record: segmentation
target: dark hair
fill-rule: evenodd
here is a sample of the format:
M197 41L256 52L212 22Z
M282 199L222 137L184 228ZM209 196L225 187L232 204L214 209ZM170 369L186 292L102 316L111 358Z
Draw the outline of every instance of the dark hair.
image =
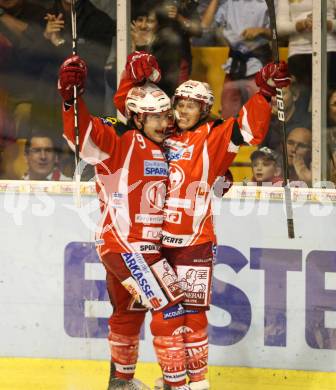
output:
M327 127L330 127L335 126L335 123L331 123L331 121L329 115L329 103L331 98L334 93L336 93L336 85L331 85L328 87L327 96Z
M57 152L53 138L48 134L44 132L40 131L41 132L34 132L30 134L26 140L25 146L24 149L25 154L28 154L31 146L32 140L34 138L46 138L50 139L53 145L53 148L55 152Z
M156 1L154 0L132 0L131 3L131 21L135 20L139 17L148 16L151 12L156 6Z

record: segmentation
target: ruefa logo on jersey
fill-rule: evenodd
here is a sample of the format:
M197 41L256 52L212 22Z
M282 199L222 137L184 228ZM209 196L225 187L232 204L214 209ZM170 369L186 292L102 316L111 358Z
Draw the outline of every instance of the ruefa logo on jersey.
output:
M143 227L142 232L142 237L143 239L154 240L160 240L162 233L162 229L157 227Z
M144 175L147 176L168 176L168 166L166 162L161 161L149 160L145 160L144 163Z

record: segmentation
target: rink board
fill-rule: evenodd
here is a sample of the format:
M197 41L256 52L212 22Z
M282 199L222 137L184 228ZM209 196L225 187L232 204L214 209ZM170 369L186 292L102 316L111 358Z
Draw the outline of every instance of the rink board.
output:
M209 316L210 364L218 366L239 366L307 370L334 371L336 359L336 259L335 206L336 192L332 190L294 190L294 206L296 239L288 241L284 214L281 189L262 190L252 187L235 187L225 200L216 200L214 209L216 230L218 234L218 254L214 272L213 303ZM104 271L95 253L93 241L95 225L99 212L93 185L83 185L82 208L76 208L72 194L72 184L41 184L0 183L1 224L0 331L1 357L61 358L68 359L108 359L109 351L105 338L110 308L105 290ZM150 337L148 314L141 338L140 360L147 363L155 360Z

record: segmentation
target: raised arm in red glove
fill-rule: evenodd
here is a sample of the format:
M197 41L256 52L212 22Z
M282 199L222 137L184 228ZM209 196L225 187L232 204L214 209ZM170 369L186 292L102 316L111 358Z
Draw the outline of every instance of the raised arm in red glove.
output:
M144 83L147 79L155 83L159 82L161 78L161 72L156 60L156 58L152 55L143 51L135 51L128 56L126 65L125 70L122 74L119 86L113 99L115 107L123 114L125 114L125 101L127 94L131 88L140 83Z
M291 82L289 76L287 62L282 61L277 64L273 62L267 64L262 68L258 72L255 77L256 84L260 89L260 93L269 98L276 95L276 88L283 88L288 86Z
M83 95L85 88L85 83L87 76L87 68L86 64L80 57L76 55L77 56L71 56L66 59L61 66L59 72L58 86L58 90L64 101L68 102L72 102L74 98L74 87L77 86L77 96Z
M148 80L158 84L161 78L161 72L156 59L153 55L143 51L136 51L132 53L127 57L126 71L128 78L136 82L140 82Z

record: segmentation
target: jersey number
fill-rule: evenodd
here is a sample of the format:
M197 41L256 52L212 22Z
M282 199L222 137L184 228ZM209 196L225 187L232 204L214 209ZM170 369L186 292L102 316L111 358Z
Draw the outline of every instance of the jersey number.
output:
M144 139L142 135L140 134L136 134L136 137L140 145L140 146L141 149L145 149L146 148L146 144Z

